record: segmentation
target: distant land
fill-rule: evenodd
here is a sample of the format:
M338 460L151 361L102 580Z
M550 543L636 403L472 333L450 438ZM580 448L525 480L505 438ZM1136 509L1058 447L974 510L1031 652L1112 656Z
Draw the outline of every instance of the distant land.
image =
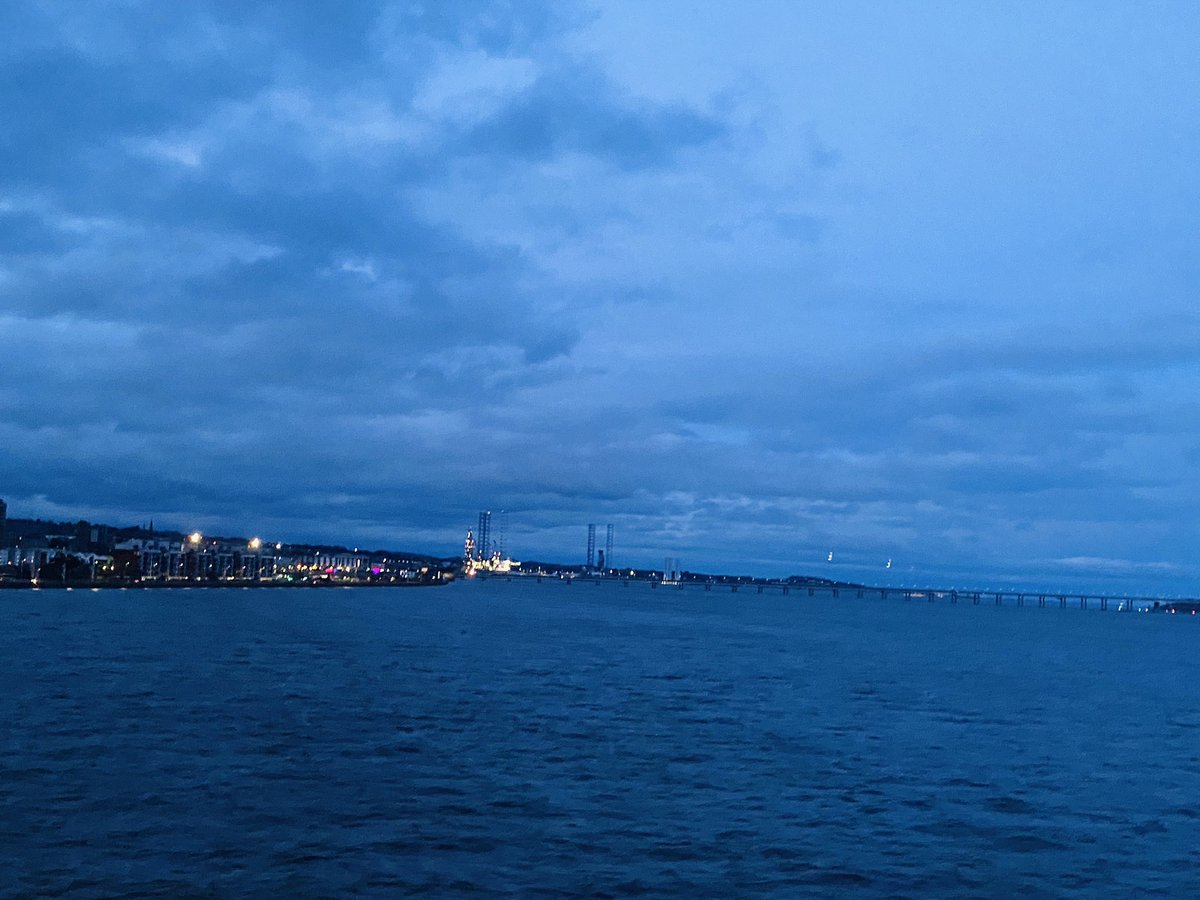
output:
M155 529L153 525L118 526L81 520L72 522L7 517L7 506L0 500L0 587L71 585L156 586L244 583L287 585L352 584L373 585L410 585L439 584L452 579L457 561L409 551L366 549L335 544L267 542L258 537L218 536Z
M257 537L217 536L157 529L153 525L119 526L93 522L8 518L5 502L0 499L0 588L81 587L163 588L205 586L317 587L328 586L437 586L459 578L553 578L571 581L582 579L647 582L653 585L724 587L736 592L741 587L786 594L792 589L862 598L870 596L979 604L1052 606L1199 614L1200 600L1167 599L1141 595L1101 595L1011 590L1006 591L876 586L804 575L775 578L680 570L677 560L669 559L667 569L618 568L536 561L519 562L494 556L486 559L468 555L448 557L405 550L367 549L340 544L270 542Z
M0 500L0 587L71 585L160 586L243 583L290 585L353 584L372 585L439 584L464 574L464 558L439 556L407 550L369 549L342 544L274 542L255 537L210 535L155 528L153 524L118 526L84 520L64 521L7 517L7 506ZM766 579L753 576L634 568L600 568L556 562L504 560L504 574L511 576L574 577L603 577L681 583L730 584L781 584L852 587L849 583L797 575L786 579Z

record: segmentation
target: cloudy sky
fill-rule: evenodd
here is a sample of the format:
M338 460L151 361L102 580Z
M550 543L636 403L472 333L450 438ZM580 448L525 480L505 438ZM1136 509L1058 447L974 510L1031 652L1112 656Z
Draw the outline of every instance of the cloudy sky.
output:
M513 557L582 561L586 522L616 525L618 562L778 575L804 573L885 582L1200 591L1199 263L1200 9L1196 4L663 2L12 3L0 12L0 491L13 515L94 519L455 553L480 508L507 509Z

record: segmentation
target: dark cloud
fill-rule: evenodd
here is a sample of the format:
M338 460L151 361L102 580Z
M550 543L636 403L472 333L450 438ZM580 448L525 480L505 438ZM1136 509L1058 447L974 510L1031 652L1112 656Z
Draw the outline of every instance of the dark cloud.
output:
M567 152L580 152L595 156L621 168L636 169L667 165L679 151L720 138L725 129L717 119L684 107L636 106L612 96L613 89L594 73L584 69L558 70L540 79L521 99L465 136L464 145L472 152L488 156L509 155L531 161L548 159Z
M895 73L871 77L871 53L781 50L748 16L726 22L715 7L682 30L668 7L643 9L660 27L626 33L619 7L534 3L279 4L6 5L0 81L0 490L14 515L60 513L392 544L452 553L479 506L508 509L517 554L575 559L586 521L614 521L624 558L643 564L678 554L690 565L877 578L887 557L910 579L1027 574L1030 579L1096 580L1185 582L1194 541L1195 371L1200 326L1186 289L1196 183L1174 163L1198 119L1159 91L1165 126L1115 95L1107 99L1139 132L1093 132L1086 159L1061 142L1043 153L1062 111L1010 92L1023 137L1001 148L975 138L981 124L943 79L911 98L928 59L872 44ZM834 34L815 12L785 5L770 15L797 34ZM1056 92L1057 62L1040 60L1040 96ZM1131 145L1155 165L1126 170ZM991 86L989 71L963 78Z

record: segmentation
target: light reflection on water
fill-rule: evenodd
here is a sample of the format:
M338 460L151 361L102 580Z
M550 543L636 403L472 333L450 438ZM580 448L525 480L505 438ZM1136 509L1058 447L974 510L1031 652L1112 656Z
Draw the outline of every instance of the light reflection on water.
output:
M114 592L0 593L0 775L0 885L6 893L159 894L486 892L827 895L1064 895L1197 894L1194 832L1200 818L1200 699L1190 665L1200 628L1192 617L839 598L491 581L420 590Z

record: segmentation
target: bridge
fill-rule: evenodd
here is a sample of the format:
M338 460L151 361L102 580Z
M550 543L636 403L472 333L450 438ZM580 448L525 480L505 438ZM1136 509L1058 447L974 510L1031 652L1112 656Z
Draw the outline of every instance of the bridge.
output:
M935 602L978 605L1055 607L1123 611L1147 610L1157 608L1170 612L1194 612L1200 605L1200 600L1156 597L1141 595L1117 595L1039 591L955 589L903 587L879 587L839 584L811 584L777 581L687 581L665 582L661 580L583 575L506 575L506 581L534 578L538 581L560 581L568 586L576 582L596 584L647 585L652 589L739 593L794 595L798 596Z

